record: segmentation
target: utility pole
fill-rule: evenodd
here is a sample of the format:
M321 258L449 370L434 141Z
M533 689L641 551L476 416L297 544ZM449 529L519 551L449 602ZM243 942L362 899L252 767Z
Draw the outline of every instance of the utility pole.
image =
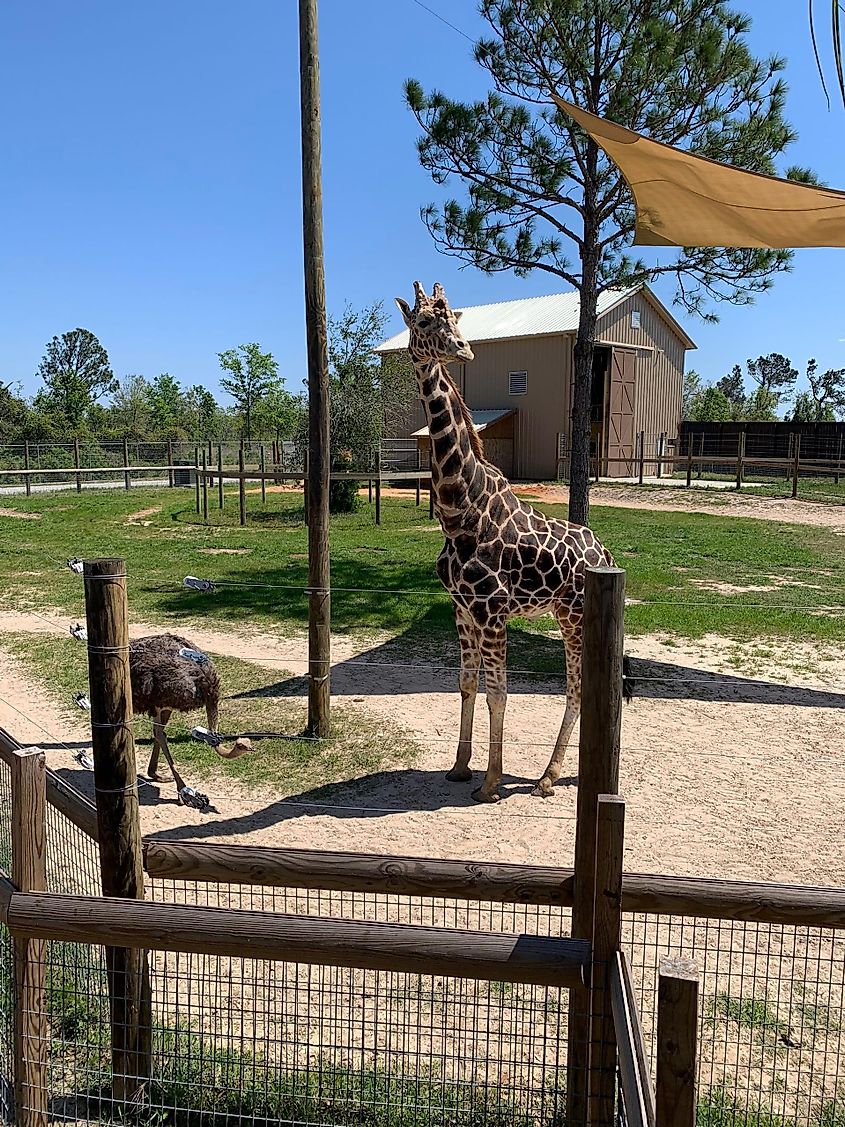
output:
M319 67L317 22L317 0L299 0L304 265L309 413L308 472L309 633L308 734L326 739L330 732L330 637L331 617L329 549L329 476L330 470L326 308L323 244Z

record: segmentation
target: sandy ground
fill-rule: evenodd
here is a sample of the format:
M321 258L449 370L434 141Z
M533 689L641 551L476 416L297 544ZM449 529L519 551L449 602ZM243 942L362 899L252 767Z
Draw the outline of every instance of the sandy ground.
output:
M630 640L640 682L637 697L624 713L621 790L628 802L626 868L632 870L845 885L845 807L842 782L845 655L800 645L774 661L771 647L740 647L713 635L696 644L650 636ZM358 653L346 638L334 639L333 692L346 706L393 720L412 732L422 748L413 768L384 771L340 786L325 786L318 777L309 791L292 795L245 789L223 776L199 781L218 809L207 816L175 804L171 786L147 785L141 790L144 833L166 837L402 853L425 856L572 864L576 805L575 751L569 753L565 778L548 801L531 796L531 784L545 766L564 708L563 686L552 680L511 677L506 727L504 801L493 807L473 804L467 784L448 784L443 777L453 758L460 709L454 673L409 654L400 664L372 665L387 660L377 643ZM90 794L92 776L73 760L74 751L89 738L84 716L62 709L6 654L0 664L0 723L20 740L45 746L50 765ZM277 639L266 633L232 635L187 624L180 629L202 648L266 665L270 684L280 668L305 672L306 638ZM57 631L65 618L58 613L56 626L28 614L0 614L0 631ZM480 694L476 714L476 770L486 763L487 709ZM133 637L156 630L149 623L132 627Z

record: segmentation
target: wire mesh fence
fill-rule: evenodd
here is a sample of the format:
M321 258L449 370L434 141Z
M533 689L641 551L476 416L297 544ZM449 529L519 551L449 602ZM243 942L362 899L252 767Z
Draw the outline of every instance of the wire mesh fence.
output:
M143 1111L146 1121L180 1124L252 1122L432 1124L564 1125L568 992L546 987L151 951L153 1066ZM629 953L646 1046L654 1069L657 972L662 957L690 957L700 972L698 1103L700 1124L837 1125L845 1116L841 1077L845 940L836 930L694 917L626 913L622 947ZM146 877L147 898L159 903L268 911L325 918L404 923L557 938L571 933L571 913L567 907L387 893L314 890ZM112 1105L108 994L102 947L55 942L48 944L47 1005L50 1034L47 1077L51 1118L77 1122L112 1122L120 1110ZM87 894L100 892L96 843L52 805L48 809L48 883L50 891ZM11 1113L11 957L4 930L0 999L0 1114ZM9 818L0 820L0 857L9 866ZM2 811L10 810L8 768L0 761Z

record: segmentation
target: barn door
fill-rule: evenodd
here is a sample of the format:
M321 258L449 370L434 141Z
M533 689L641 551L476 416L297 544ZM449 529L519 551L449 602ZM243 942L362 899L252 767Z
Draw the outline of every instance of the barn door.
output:
M612 353L608 411L607 471L609 477L624 477L633 476L635 468L634 431L634 417L636 358L636 352L613 348Z

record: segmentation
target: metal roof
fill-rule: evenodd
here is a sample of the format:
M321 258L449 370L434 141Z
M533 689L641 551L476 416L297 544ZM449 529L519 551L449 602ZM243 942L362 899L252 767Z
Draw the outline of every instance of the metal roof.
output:
M477 432L481 432L487 427L504 418L516 413L516 408L470 410L474 428ZM411 437L429 436L429 429L427 425L412 433Z
M577 331L581 298L577 291L463 308L460 326L465 339L471 342L573 332ZM598 315L602 316L615 306L637 292L641 287L608 289L598 298ZM407 348L409 334L407 328L377 346L375 352L387 352Z

